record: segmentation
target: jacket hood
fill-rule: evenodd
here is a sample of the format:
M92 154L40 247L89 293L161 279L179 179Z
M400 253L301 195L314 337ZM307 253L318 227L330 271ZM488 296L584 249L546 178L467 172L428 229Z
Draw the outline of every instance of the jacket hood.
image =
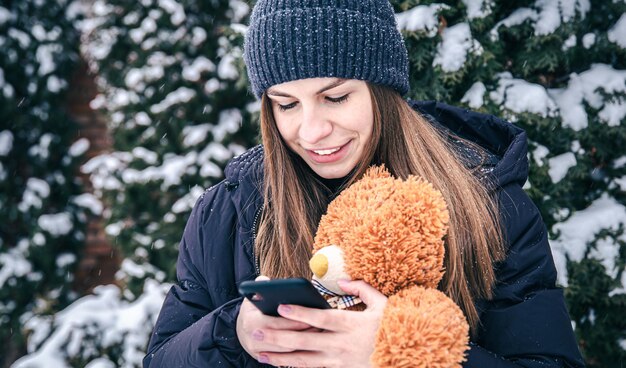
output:
M456 135L460 137L476 143L497 157L494 168L489 174L492 184L502 187L507 184L516 183L523 187L528 177L529 165L527 155L527 137L525 132L520 128L504 120L489 114L480 113L434 101L408 101L411 107L431 120L433 120Z

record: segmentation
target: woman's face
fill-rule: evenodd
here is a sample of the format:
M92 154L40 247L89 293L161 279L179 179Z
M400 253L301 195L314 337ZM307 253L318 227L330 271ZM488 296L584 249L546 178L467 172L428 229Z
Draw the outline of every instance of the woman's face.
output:
M267 95L271 100L273 114L280 134L291 150L297 154L320 176L328 179L345 177L355 167L363 155L366 145L371 139L373 128L373 111L369 89L364 81L333 78L313 78L292 81L276 85L267 90Z

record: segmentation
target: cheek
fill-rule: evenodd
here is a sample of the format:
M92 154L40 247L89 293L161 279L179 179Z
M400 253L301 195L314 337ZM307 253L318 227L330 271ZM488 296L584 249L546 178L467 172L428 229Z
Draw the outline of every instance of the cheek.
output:
M285 121L285 119L276 119L276 126L279 133L284 140L287 140L292 139L293 129L291 129L292 125Z
M373 117L372 113L364 112L368 110L364 110L356 114L352 115L351 119L352 123L352 129L358 132L364 138L368 138L372 135L373 127Z

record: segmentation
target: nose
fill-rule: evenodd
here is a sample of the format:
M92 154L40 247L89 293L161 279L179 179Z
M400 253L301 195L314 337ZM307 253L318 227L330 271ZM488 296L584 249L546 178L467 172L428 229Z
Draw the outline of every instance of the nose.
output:
M310 259L309 264L311 270L318 278L322 278L326 274L328 270L328 260L326 256L322 254L317 253Z
M331 122L328 117L324 112L322 108L318 108L312 105L307 106L303 106L302 111L301 122L299 132L299 136L305 143L315 144L330 134L333 128Z

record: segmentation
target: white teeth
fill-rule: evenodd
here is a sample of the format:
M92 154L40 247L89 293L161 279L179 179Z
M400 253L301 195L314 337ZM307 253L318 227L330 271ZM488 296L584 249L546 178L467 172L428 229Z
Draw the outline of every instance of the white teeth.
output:
M324 150L314 150L312 151L319 155L328 155L338 151L340 148L339 146L339 148Z

